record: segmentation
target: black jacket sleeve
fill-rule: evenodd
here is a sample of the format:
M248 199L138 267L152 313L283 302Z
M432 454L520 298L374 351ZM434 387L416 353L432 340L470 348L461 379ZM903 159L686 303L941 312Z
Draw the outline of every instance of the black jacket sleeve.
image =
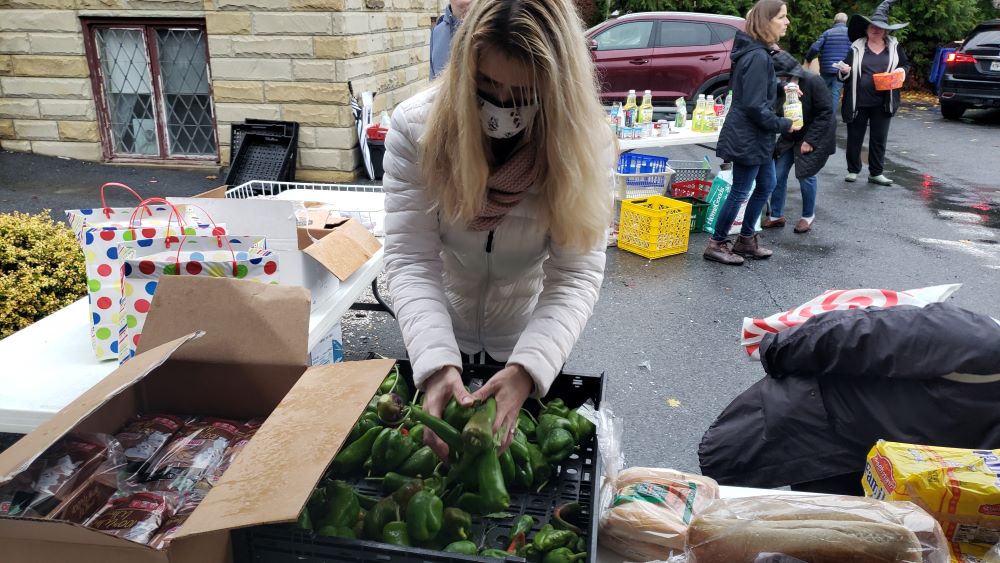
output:
M773 106L768 103L769 97L768 90L774 88L776 84L766 82L765 78L771 74L768 68L770 63L769 58L765 51L761 50L750 55L745 72L742 73L744 83L741 86L742 104L749 120L760 130L776 133L789 130L791 126L791 120L777 116Z
M853 67L854 64L854 49L850 48L847 55L842 62ZM847 82L851 77L854 71L852 67L852 71L845 76L838 72L837 79L842 82Z
M1000 373L1000 325L988 316L977 314L947 303L934 303L923 308L908 306L831 311L814 317L794 329L765 336L760 348L762 364L770 377L843 378L883 378L921 380L938 378L953 373L988 375Z
M812 112L811 121L806 124L803 141L808 143L815 149L823 148L826 143L826 138L829 134L829 128L835 127L832 101L825 83L810 75L810 78L804 81L807 94L810 98Z
M902 46L897 46L898 61L897 68L903 68L908 77L910 71L910 61L904 51Z

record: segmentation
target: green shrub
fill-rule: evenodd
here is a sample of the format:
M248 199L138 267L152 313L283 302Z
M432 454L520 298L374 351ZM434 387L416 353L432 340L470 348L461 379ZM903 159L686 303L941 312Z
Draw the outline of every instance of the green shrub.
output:
M78 299L86 293L85 264L76 239L68 227L55 221L45 212L35 215L16 212L12 214L0 214L0 339L19 330Z
M592 27L606 20L609 14L609 0L573 0L576 6L582 20L587 28Z

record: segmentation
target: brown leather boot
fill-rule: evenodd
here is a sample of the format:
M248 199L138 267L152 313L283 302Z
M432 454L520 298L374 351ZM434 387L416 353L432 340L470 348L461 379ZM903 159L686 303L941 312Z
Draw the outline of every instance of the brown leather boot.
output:
M717 241L710 239L708 245L703 254L705 259L729 265L742 265L745 259L735 254L730 248L730 240Z
M770 257L774 253L769 249L764 248L759 245L757 234L751 237L739 236L737 241L733 248L733 252L739 255L753 259L765 259Z

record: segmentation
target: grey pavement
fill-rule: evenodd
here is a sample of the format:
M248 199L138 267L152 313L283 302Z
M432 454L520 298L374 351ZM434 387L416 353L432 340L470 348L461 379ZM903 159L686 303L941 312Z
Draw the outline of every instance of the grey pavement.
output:
M902 290L947 283L964 283L953 302L976 311L1000 317L1000 164L1000 111L970 113L961 123L944 122L934 108L907 110L892 121L886 174L897 179L897 185L885 188L864 183L844 184L844 126L840 125L841 148L819 177L819 203L814 230L802 236L790 230L765 231L761 238L776 251L772 259L739 267L722 266L700 258L708 235L692 234L688 254L651 261L616 249L609 249L605 280L595 313L566 366L568 373L603 374L608 378L606 403L627 422L624 449L628 465L650 465L697 471L697 446L704 431L731 400L765 374L759 364L749 360L738 343L742 318L761 317L792 308L828 289L868 287ZM0 209L64 208L93 203L93 190L104 180L122 180L120 169L96 165L83 177L77 163L20 155L0 154ZM405 352L397 325L384 313L352 312L344 320L345 351L349 359L365 358L372 351L399 358ZM143 193L191 194L218 184L195 174L157 172L157 184L141 184L145 172L136 172ZM653 151L677 159L696 159L707 154L719 165L712 152L695 146ZM788 218L794 222L802 205L794 179L789 186ZM11 184L12 178L37 176L35 170L9 170L27 166L44 169L45 182Z

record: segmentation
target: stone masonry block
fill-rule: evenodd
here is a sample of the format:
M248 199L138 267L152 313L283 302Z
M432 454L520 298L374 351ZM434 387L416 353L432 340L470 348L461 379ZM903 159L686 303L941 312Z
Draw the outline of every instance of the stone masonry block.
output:
M231 123L238 122L243 122L245 118L250 117L275 120L280 119L281 111L279 105L261 104L216 103L216 116L218 121Z
M365 13L352 13L347 12L341 13L333 14L332 22L334 35L350 35L367 33L369 30L369 16Z
M321 169L352 170L358 166L361 151L353 150L325 149L300 149L299 154L299 162L301 167L305 169Z
M246 56L257 57L287 57L294 58L311 57L313 53L313 40L309 37L233 37L232 42L232 53L238 57Z
M227 146L231 144L231 124L227 123L219 123L217 126L217 133L220 145L227 145Z
M296 121L305 126L318 126L349 127L354 125L354 119L349 106L320 105L304 104L287 104L282 106L281 119L291 121Z
M233 49L232 40L229 36L211 35L208 38L208 47L211 59L218 57L233 57Z
M350 149L358 145L358 139L355 127L343 127L339 128L329 127L318 127L314 129L315 135L315 147L320 148L345 149Z
M313 127L299 127L298 147L312 148L316 148L316 141L315 132L317 128Z
M59 140L59 134L56 121L26 120L14 120L14 127L18 138L33 140Z
M1 5L6 9L43 9L47 10L54 9L76 9L75 0L7 0Z
M206 12L205 15L207 31L209 35L243 35L251 33L252 21L252 15L248 13L220 12Z
M253 18L253 32L258 35L326 35L331 33L331 14L314 12L284 13L272 13L256 12Z
M30 52L34 54L65 55L84 55L84 42L83 35L78 33L30 33L28 35L30 42Z
M124 9L127 5L127 0L77 0L76 5L76 9Z
M380 32L388 29L388 23L387 14L379 12L369 13L369 20L368 24L370 32Z
M214 79L229 80L292 80L292 65L289 59L237 58L219 58L212 61L212 74Z
M204 10L204 0L128 0L127 5L128 9L133 10L168 10L185 11Z
M9 76L13 74L13 70L14 66L12 56L10 55L0 55L0 76Z
M38 101L39 111L41 118L65 120L88 120L92 121L96 119L96 110L93 100L53 100L43 99Z
M84 56L51 56L29 55L15 55L13 58L15 75L20 76L51 77L89 77L89 68Z
M32 99L20 99L0 98L0 118L39 118L39 104L38 100Z
M85 121L59 121L58 128L59 138L64 141L89 141L96 142L100 141L97 123Z
M101 150L100 143L80 142L42 141L34 141L31 146L34 153L55 156L63 156L82 160L97 161L101 159Z
M90 99L91 95L91 87L89 79L83 78L52 78L30 77L5 77L0 79L0 87L6 97Z
M346 59L368 54L368 36L360 35L358 36L347 36L315 37L314 42L315 57L322 59Z
M290 9L290 4L289 0L215 0L216 6L219 10L258 11L284 11Z
M268 82L266 86L266 98L268 102L334 104L349 104L349 92L345 83L312 83Z
M59 31L76 32L80 30L80 25L75 12L68 10L11 10L5 9L0 20L0 31L41 31L54 32Z
M297 181L310 182L335 183L349 183L357 179L356 168L348 171L326 170L297 170L296 175Z
M402 15L398 13L387 14L386 25L389 30L396 31L402 29Z
M216 102L264 102L263 87L263 82L237 81L227 81L217 80L213 82L213 97Z
M321 10L335 12L341 12L348 8L346 0L291 0L291 10Z
M0 148L10 151L19 152L31 152L31 142L26 140L0 140Z
M13 120L9 119L0 119L0 139L14 139L16 135Z
M293 77L297 80L335 80L337 76L337 65L335 61L318 61L296 60L292 61L293 69Z
M0 52L11 54L21 54L30 52L30 44L27 33L0 33Z

